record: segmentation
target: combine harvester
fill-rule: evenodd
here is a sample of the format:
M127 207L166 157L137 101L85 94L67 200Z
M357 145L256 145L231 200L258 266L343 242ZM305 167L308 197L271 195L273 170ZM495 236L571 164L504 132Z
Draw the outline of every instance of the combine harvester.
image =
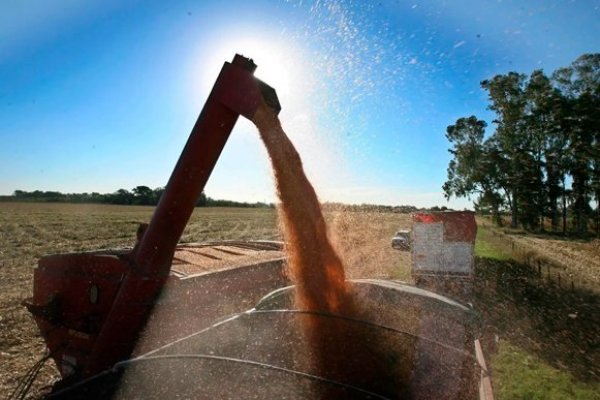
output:
M491 388L481 352L476 350L477 319L471 309L439 294L399 282L369 279L352 281L354 297L368 313L357 319L294 309L293 290L284 274L285 260L282 243L263 241L178 244L195 205L240 114L250 119L263 101L277 112L281 109L275 91L252 75L257 66L249 59L236 55L231 63L225 63L188 140L150 223L139 227L137 244L131 250L109 250L42 257L34 273L33 297L24 302L38 326L62 378L47 397L53 399L162 398L234 399L249 398L456 399L491 399ZM301 327L309 318L318 318L325 324L343 324L348 335L358 328L372 339L387 345L384 362L394 369L403 388L391 393L384 382L368 382L318 371L303 350L311 347ZM356 363L350 351L343 363ZM413 237L412 248L418 247ZM354 366L368 369L369 365Z

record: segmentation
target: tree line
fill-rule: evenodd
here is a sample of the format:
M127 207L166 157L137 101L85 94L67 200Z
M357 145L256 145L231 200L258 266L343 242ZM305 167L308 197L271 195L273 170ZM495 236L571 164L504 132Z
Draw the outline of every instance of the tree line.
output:
M454 124L447 127L446 136L452 146L449 150L453 157L448 166L448 178L443 187L446 197L475 197L474 207L479 211L491 213L499 223L503 213L511 214L511 227L520 226L529 230L545 230L544 221L548 221L552 231L587 233L591 220L598 235L600 232L600 54L583 54L567 67L558 69L548 76L540 68L528 75L515 72L497 75L481 82L481 87L488 93L489 107L495 114L493 133L486 135L487 122L474 116L459 118Z
M337 202L325 202L321 204L324 211L361 212L397 213L406 214L421 211L446 211L451 210L444 206L440 207L436 206L428 208L420 208L410 205L397 205L393 206L391 205L369 204L365 203L359 204L349 204Z
M63 193L56 191L43 191L37 190L33 191L15 190L12 196L0 196L0 201L41 202L87 203L109 204L122 205L157 205L165 189L164 187L152 189L150 187L141 185L134 187L131 191L121 188L115 192L102 194L97 192L87 193ZM218 199L214 199L207 196L203 191L195 205L199 207L233 207L256 208L273 208L275 204L260 202L252 203Z
M166 188L158 188L152 189L146 186L138 186L129 191L125 189L120 189L113 193L101 194L97 192L87 193L69 193L65 194L57 191L33 191L15 190L11 196L0 196L0 201L9 202L52 202L75 203L91 203L125 205L157 205L160 198ZM421 211L433 211L440 212L452 210L444 206L423 207L419 208L409 205L398 205L394 206L374 204L348 204L333 202L326 202L321 205L325 211L338 211L410 213ZM230 200L216 199L206 196L203 191L195 206L202 207L231 207L254 208L275 208L274 203L255 202L257 203L239 202Z

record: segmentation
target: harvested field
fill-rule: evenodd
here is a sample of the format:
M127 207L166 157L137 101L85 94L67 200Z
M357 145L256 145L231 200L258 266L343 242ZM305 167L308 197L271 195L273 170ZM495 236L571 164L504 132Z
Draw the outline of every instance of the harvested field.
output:
M20 303L25 298L31 295L33 270L39 257L55 253L133 246L138 224L149 221L154 207L80 204L21 203L0 203L0 366L0 393L11 393L21 376L43 356L45 346L32 319ZM410 217L404 214L369 212L354 212L338 210L325 212L332 240L345 263L348 277L389 277L409 279L409 255L391 249L390 240L395 231L410 226ZM280 240L276 210L270 209L196 208L181 240L186 243L230 239L257 239ZM52 384L58 375L53 365L46 363L33 387L32 396L36 397L46 385Z
M511 237L516 242L535 249L538 253L550 258L559 263L588 282L592 283L596 285L600 285L600 239L590 240L592 241L556 239L541 236L527 235L518 235L512 234Z
M564 269L565 275L573 278L590 288L600 288L600 239L589 239L562 237L557 235L528 233L509 229L503 229L491 226L486 220L480 219L478 223L483 224L494 233L501 236L514 243L518 249L523 250L534 258L549 260L555 265Z
M528 267L508 260L510 251L501 239L492 250L482 245L497 239L487 230L480 229L477 267L476 308L482 313L486 343L486 355L492 364L498 398L514 398L526 393L542 393L543 398L566 398L561 395L578 389L583 395L569 395L574 398L599 398L589 395L598 389L598 320L597 316L598 296L584 289L557 286L539 279ZM39 257L51 253L133 246L137 224L150 220L153 207L93 205L0 203L0 366L0 393L9 395L22 375L43 356L45 346L33 321L20 302L31 293L33 267ZM410 227L410 215L373 212L352 212L340 209L325 211L332 241L345 263L348 277L392 277L409 281L409 253L392 250L389 241L396 230ZM182 238L182 242L198 242L223 239L280 239L276 211L271 209L197 208ZM581 242L513 234L516 240L526 240L547 255L559 254L556 258L566 263L571 258L574 262L568 265L594 266L597 261L597 242ZM32 398L40 394L44 386L52 384L58 375L52 363L47 363L33 387ZM565 382L554 397L548 394L559 384L541 385L545 380L558 382L560 377ZM503 245L508 254L499 258L497 252L502 251Z

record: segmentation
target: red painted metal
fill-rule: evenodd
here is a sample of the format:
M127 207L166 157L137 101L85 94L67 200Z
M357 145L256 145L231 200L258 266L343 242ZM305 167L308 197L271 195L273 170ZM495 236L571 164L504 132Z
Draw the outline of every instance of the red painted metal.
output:
M444 241L451 242L467 242L474 243L476 235L477 229L473 211L447 211L445 212L423 212L413 214L413 222L420 223L433 223L440 222L444 224Z
M116 255L87 253L46 256L40 259L37 267L34 271L33 298L24 303L32 313L49 350L63 376L72 375L85 364L97 336L101 329L105 317L108 313L121 283L128 270L128 265Z
M256 65L249 59L237 54L231 63L225 63L219 75L173 172L150 223L132 252L118 255L86 254L61 255L42 258L34 274L34 298L25 304L33 314L54 359L62 370L63 376L74 373L78 380L108 368L130 354L160 291L168 278L175 249L197 201L239 116L252 118L258 106L264 101L279 112L279 104L274 90L253 76Z

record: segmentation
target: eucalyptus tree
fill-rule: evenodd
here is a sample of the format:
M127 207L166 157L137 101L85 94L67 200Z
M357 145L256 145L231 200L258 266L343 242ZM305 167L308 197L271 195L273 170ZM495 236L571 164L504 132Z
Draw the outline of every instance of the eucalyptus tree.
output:
M534 192L538 197L537 202L540 228L544 230L543 219L544 215L550 217L553 232L557 231L559 226L559 212L558 201L560 197L564 195L564 184L566 172L566 153L568 141L561 124L561 117L563 109L563 98L559 90L553 86L551 80L540 70L535 70L530 76L525 90L526 102L526 108L525 125L531 147L530 151L533 157L535 166L535 177L532 181Z
M499 222L499 210L503 203L503 197L498 191L502 189L497 178L497 167L490 158L490 147L488 141L484 141L486 122L478 119L474 116L458 118L455 124L447 127L446 137L453 147L449 150L453 157L447 169L448 178L443 187L447 199L453 196L460 197L469 197L477 194L476 208L490 207L495 218Z
M446 137L453 147L449 151L454 157L450 162L448 169L448 180L444 185L444 190L448 198L454 195L458 197L462 197L467 196L475 192L479 192L483 191L482 182L484 178L484 174L479 167L484 156L483 151L483 140L485 129L487 125L485 121L478 120L474 115L467 118L459 118L454 125L447 126Z
M488 108L496 113L496 118L494 122L497 126L491 141L494 145L494 150L498 159L504 161L500 165L501 169L497 171L507 186L507 196L512 217L511 226L515 228L520 220L520 210L523 206L527 212L533 208L529 201L528 184L532 174L529 170L532 166L527 153L528 143L526 135L524 134L525 124L524 120L526 100L524 93L526 76L515 72L510 72L505 75L497 75L489 80L481 81L482 88L488 91L488 97L490 101Z
M572 190L574 198L574 226L577 231L583 233L587 232L590 212L590 200L594 196L597 205L600 200L600 97L600 54L584 54L577 59L568 67L559 69L552 75L557 86L567 98L569 107L565 125L570 142L569 151L570 159L569 168L572 179ZM596 219L598 227L599 212L597 207Z

